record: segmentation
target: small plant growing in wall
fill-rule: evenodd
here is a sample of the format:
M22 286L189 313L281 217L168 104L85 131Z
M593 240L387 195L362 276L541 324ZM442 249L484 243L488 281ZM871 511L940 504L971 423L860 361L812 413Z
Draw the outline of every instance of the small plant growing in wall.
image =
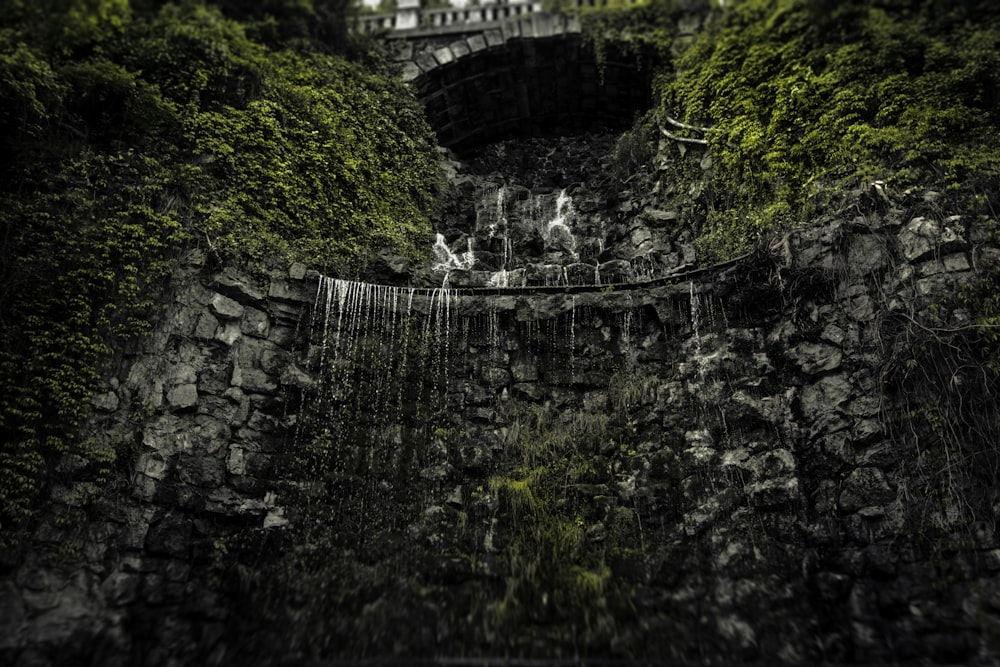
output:
M568 656L583 646L607 645L615 633L616 613L626 601L629 586L614 578L610 562L616 559L613 535L619 516L602 501L595 504L593 494L608 488L612 469L604 454L610 434L608 415L579 412L559 419L550 409L532 405L523 412L519 428L512 430L510 444L518 453L515 467L490 479L489 492L497 497L501 534L495 541L499 551L501 584L491 608L501 633L518 653L530 652L531 643L556 629L560 635L553 643Z

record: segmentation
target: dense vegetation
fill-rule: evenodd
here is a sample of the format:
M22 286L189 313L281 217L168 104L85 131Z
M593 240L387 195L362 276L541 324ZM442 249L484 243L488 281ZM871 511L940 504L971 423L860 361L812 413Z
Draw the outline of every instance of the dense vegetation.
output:
M142 334L173 263L183 249L198 245L215 256L257 263L298 259L338 273L351 273L383 246L414 255L423 239L436 176L430 133L419 109L372 49L347 38L345 0L275 0L165 3L158 0L5 0L0 36L0 273L0 530L22 525L57 455L72 452L105 466L115 453L92 451L73 434L86 417L101 368L125 339ZM880 184L881 192L898 205L927 206L919 195L929 187L941 191L934 212L989 217L996 204L1000 165L995 147L1000 136L1000 7L988 0L734 0L710 13L705 29L677 59L671 58L678 15L705 5L694 0L651 0L631 9L621 2L587 17L591 37L612 30L642 43L642 52L660 54L656 109L621 144L646 160L652 153L637 136L654 143L667 116L712 129L704 133L714 159L711 181L692 196L701 247L708 259L744 251L774 227L796 223L846 193ZM1000 302L992 288L972 292L981 323L1000 322ZM670 179L702 178L678 159Z
M343 0L276 0L162 3L155 0L6 0L0 34L0 479L0 545L9 544L28 522L40 492L66 453L93 469L109 468L118 454L76 438L101 375L123 342L144 333L176 259L189 247L259 267L295 260L348 275L384 246L414 256L424 238L437 175L432 140L420 110L372 49L347 39ZM606 29L632 34L639 53L660 56L656 109L619 142L622 182L655 157L676 156L673 142L654 150L668 115L701 127L715 162L708 183L693 149L657 173L690 205L705 258L721 258L746 250L770 231L865 199L917 213L992 218L1000 175L1000 11L991 0L731 0L710 15L705 29L675 61L676 17L704 3L652 0L636 8L617 7L589 16L590 35L599 50ZM464 576L483 629L473 641L493 641L492 631L518 649L547 640L537 629L562 624L610 646L618 623L639 614L630 601L645 572L631 563L639 510L610 505L605 517L587 516L584 495L608 492L619 473L609 462L633 458L633 404L644 380L612 379L612 412L565 421L545 409L525 410L507 440L514 459L458 504L464 550L436 558L438 572L406 553L398 518L415 505L410 483L435 448L451 455L466 435L456 428L423 429L394 471L385 450L376 459L358 433L326 433L326 412L303 421L308 443L285 463L292 528L261 543L218 542L219 559L231 558L258 587L264 624L296 650L321 656L379 645L413 633L410 610ZM967 429L939 435L945 458L954 450L992 476L992 449L947 449L949 443L992 442L992 393L966 389L964 412L926 408L958 375L944 362L954 344L928 329L938 346L923 345L899 382L925 420ZM1000 270L968 293L981 324L1000 325ZM485 580L466 574L486 536L476 528L498 519L496 570ZM392 423L356 391L352 428L368 413L376 428ZM400 579L407 581L392 609L369 602ZM374 561L387 551L399 565L388 572L354 556L356 548ZM677 489L672 458L662 457L664 488ZM282 554L271 571L241 555ZM373 364L358 370L357 386L373 387ZM411 358L433 355L426 339L404 352ZM255 626L245 651L274 638ZM642 547L669 564L668 546L649 542ZM973 368L981 350L962 348ZM416 400L415 412L439 407ZM461 618L446 627L466 632ZM970 409L984 416L962 423ZM630 574L614 581L615 565ZM420 645L430 654L437 636ZM605 529L588 537L586 525Z
M740 0L711 15L705 30L660 79L658 108L654 114L661 124L667 116L711 129L704 134L714 157L713 179L703 198L702 249L719 258L745 249L774 227L800 222L821 207L826 208L843 193L868 189L876 180L889 199L905 206L908 195L932 187L945 195L938 206L965 214L987 214L996 203L1000 161L996 148L1000 130L1000 5L983 0L948 2L938 0Z
M614 1L611 8L584 13L584 25L599 54L603 40L628 40L640 51L666 54L681 44L680 54L658 63L654 109L620 140L614 156L623 180L657 172L661 182L646 186L668 192L683 211L682 222L694 228L702 262L723 259L748 251L773 232L823 216L892 212L902 222L922 214L939 220L955 215L996 234L1000 183L1000 5L983 0L735 0L723 3L688 0L651 0L632 9ZM954 334L977 339L971 343L991 368L1000 370L1000 267L982 266L982 280L967 286L962 296L976 325ZM705 16L703 30L688 42L678 42L676 25L686 13ZM663 142L661 129L696 142ZM708 178L702 168L706 151L712 163Z
M237 259L264 268L269 262L299 260L329 271L352 272L383 246L411 256L422 246L428 230L426 215L438 178L432 139L419 107L372 48L347 39L345 5L341 0L228 2L216 6L197 1L164 3L153 0L5 0L0 27L0 405L0 527L6 544L28 517L52 465L62 453L78 454L86 464L108 466L116 453L98 451L76 438L102 369L125 340L144 333L175 258L195 245L217 258Z

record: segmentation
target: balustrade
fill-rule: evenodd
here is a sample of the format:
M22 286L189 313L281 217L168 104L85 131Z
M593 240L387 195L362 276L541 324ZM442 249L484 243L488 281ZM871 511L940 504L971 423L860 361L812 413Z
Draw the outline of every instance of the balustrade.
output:
M366 34L387 33L402 37L409 31L418 32L431 31L454 32L456 27L471 30L480 30L508 20L543 11L541 2L524 0L484 0L478 4L466 4L462 6L432 7L421 7L421 0L398 0L394 13L371 13L357 16L354 30ZM571 5L577 8L589 8L606 6L610 0L571 0ZM633 4L640 0L628 0Z

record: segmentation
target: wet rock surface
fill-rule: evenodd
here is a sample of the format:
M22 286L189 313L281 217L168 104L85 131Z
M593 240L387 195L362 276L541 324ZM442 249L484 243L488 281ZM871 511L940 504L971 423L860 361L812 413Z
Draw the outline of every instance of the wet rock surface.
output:
M520 184L498 183L488 163L456 186L472 193L445 244L458 256L470 237L487 274L556 265L549 292L442 289L444 273L383 257L378 275L418 285L392 287L323 278L299 265L262 279L212 268L197 252L184 259L173 282L171 303L149 340L124 353L119 371L95 397L92 433L129 454L97 491L79 461L63 461L64 476L30 545L0 577L0 663L42 665L305 664L311 659L506 655L550 659L578 656L686 664L993 663L1000 624L1000 546L995 538L991 395L977 373L945 364L943 337L968 319L955 295L982 258L978 231L963 219L930 220L898 211L828 220L787 233L750 258L697 273L683 272L693 250L662 203L621 195L613 201L581 173L555 173L574 145L563 144ZM547 205L546 226L564 188L573 196L575 248L542 235L530 207ZM640 287L583 282L588 270L634 272L637 259L653 257L663 281ZM485 183L504 188L510 246L484 249L496 209L477 208ZM946 392L958 392L972 414L944 409ZM940 425L967 424L957 438ZM601 218L611 205L630 213ZM464 269L450 267L453 289Z
M670 198L634 194L615 171L622 169L616 156L617 134L593 134L569 137L543 138L503 142L486 147L473 159L451 162L451 187L437 216L438 238L434 248L434 261L411 277L414 283L424 286L478 287L603 286L660 278L695 266L695 251L689 233L679 221L683 213L675 208L660 209Z

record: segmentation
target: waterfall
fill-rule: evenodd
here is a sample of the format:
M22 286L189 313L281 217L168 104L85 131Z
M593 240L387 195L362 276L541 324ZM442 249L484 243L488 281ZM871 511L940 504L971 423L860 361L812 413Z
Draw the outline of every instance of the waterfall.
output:
M460 254L449 247L443 234L437 232L435 243L432 249L437 262L433 265L433 270L448 272L455 269L471 269L475 263L475 257L472 238L466 239L467 245L466 250Z
M653 372L674 363L667 328L674 326L700 358L702 337L708 349L711 302L693 281L650 289L586 288L588 276L581 266L552 263L533 276L556 286L537 292L510 289L523 280L527 269L508 267L492 272L491 288L388 286L321 276L312 306L309 370L318 380L305 391L292 451L291 522L319 532L332 557L340 562L372 559L380 595L402 580L418 581L427 562L441 562L467 580L469 566L493 583L482 601L456 603L464 618L485 618L509 582L525 581L525 592L541 585L562 587L562 595L583 594L550 568L566 559L584 577L606 576L607 568L599 562L605 522L631 543L638 573L645 573L663 526L657 518L663 498L642 495L642 488L670 489L666 481L646 479L652 472L666 477L673 455L660 448L659 425L664 414L684 433L705 430L688 426L686 409L659 395L681 389L650 385ZM529 609L536 603L528 591L512 601L516 609ZM579 541L581 550L562 552L562 534ZM340 602L332 615L360 614L361 600L341 611ZM632 586L632 570L615 574ZM693 374L710 372L691 365Z
M643 561L635 572L644 572L659 535L673 454L660 447L663 422L684 433L691 429L675 383L661 386L652 379L662 368L680 368L677 349L684 345L701 362L701 336L710 316L694 282L643 287L627 283L656 275L659 260L655 254L638 257L621 247L622 229L596 223L594 199L575 201L567 189L538 184L528 187L495 182L473 188L463 218L444 221L431 246L433 261L413 274L409 288L322 277L313 303L311 369L317 380L304 396L293 453L301 462L296 483L308 481L318 489L306 504L312 521L335 534L333 553L360 554L378 564L379 590L390 591L404 581L423 581L428 560L441 564L441 578L483 577L488 584L479 600L455 603L453 612L480 624L504 604L518 613L548 605L531 591L554 589L565 599L589 600L610 571L601 558L608 529ZM357 607L336 607L333 615L363 613L364 601ZM576 613L572 605L544 612L559 617ZM502 632L522 632L507 619ZM517 594L504 602L505 589Z
M384 426L396 422L403 407L405 389L415 398L433 403L445 387L452 354L452 333L455 329L456 298L452 290L445 288L428 289L408 288L321 277L315 301L314 338L319 349L313 351L314 371L323 378L322 387L312 401L310 418L326 420L326 428L336 440L350 440L357 444L375 445L378 429L363 429L362 425ZM346 421L348 426L330 428Z
M573 198L565 188L555 193L545 189L531 190L488 182L475 192L472 203L476 220L463 235L437 233L431 249L434 260L428 268L434 275L418 281L423 284L437 283L443 286L506 288L619 285L659 280L678 270L678 253L666 254L663 246L650 242L648 230L628 238L641 238L640 247L629 247L622 253L622 241L618 239L610 249L604 219L578 212ZM606 250L615 250L611 259L607 258ZM584 209L593 208L594 201L588 201Z
M560 247L566 250L572 257L574 261L579 261L579 255L577 251L577 240L571 228L573 211L572 200L563 189L559 194L556 201L556 208L554 216L546 222L543 232L545 242L547 247Z
M590 214L579 213L573 198L565 188L557 193L513 188L500 184L486 184L476 192L473 202L475 221L464 234L437 232L431 248L433 260L422 272L432 274L415 281L424 285L436 283L444 286L506 288L621 285L661 280L691 266L687 264L678 265L679 253L666 253L663 245L650 242L648 231L628 237L643 239L638 247L629 247L622 253L622 243L632 243L618 238L610 248L604 221ZM593 207L593 201L587 201L585 210ZM610 259L607 255L608 250L615 251Z

